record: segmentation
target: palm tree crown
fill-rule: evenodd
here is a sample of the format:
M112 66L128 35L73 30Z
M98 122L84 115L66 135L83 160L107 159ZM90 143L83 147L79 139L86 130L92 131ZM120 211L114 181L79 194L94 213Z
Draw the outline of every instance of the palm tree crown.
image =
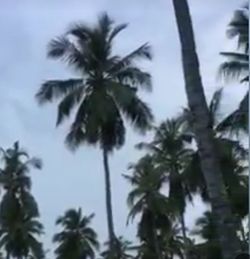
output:
M48 57L55 59L60 59L64 61L74 69L79 76L78 78L63 80L51 80L44 83L37 94L37 98L40 103L49 102L59 99L57 125L61 124L65 118L72 114L73 108L77 107L77 111L66 140L70 147L75 147L82 143L86 142L90 144L94 144L98 143L107 150L111 150L115 147L119 147L124 143L125 129L123 122L123 117L127 118L137 130L144 131L148 128L153 117L150 110L146 104L137 97L137 88L151 90L151 76L137 67L135 63L136 59L151 59L152 55L148 44L143 45L123 58L112 53L112 49L115 37L128 26L124 24L116 26L106 13L99 17L98 24L94 27L87 26L84 24L74 24L66 33L66 34L51 41L48 50Z
M42 165L41 160L37 158L30 158L27 152L20 148L19 143L15 141L13 148L5 149L7 150L2 149L3 167L0 171L0 185L4 190L0 207L0 248L4 248L6 252L6 257L11 256L20 258L24 256L32 256L37 259L43 258L44 254L42 244L37 240L37 236L43 235L43 226L37 219L39 215L38 206L31 192L31 180L29 174L31 167L38 169L41 169Z
M81 209L75 210L76 209L71 209L67 211L66 210L65 214L57 219L56 224L62 226L62 231L54 235L53 241L58 244L57 249L56 247L55 253L58 259L68 259L66 258L78 259L82 258L86 259L91 258L95 258L95 251L99 249L99 244L97 240L97 234L89 225L94 216L94 214L87 216L83 216Z

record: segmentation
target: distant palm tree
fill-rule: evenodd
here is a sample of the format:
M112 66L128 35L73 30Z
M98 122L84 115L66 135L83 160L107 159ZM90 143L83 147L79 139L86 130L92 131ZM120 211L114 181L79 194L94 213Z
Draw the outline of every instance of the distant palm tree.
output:
M31 179L29 175L30 169L33 167L40 170L42 166L41 160L37 158L30 158L27 152L20 148L19 143L15 141L13 147L5 150L1 148L2 156L3 166L0 170L0 186L3 190L2 199L0 203L0 248L4 248L6 252L6 257L9 258L10 256L18 258L26 257L30 255L37 259L43 258L44 255L42 245L37 239L43 232L43 225L38 221L39 213L38 206L31 192Z
M247 164L248 152L238 140L233 140L228 137L228 131L221 128L221 123L223 123L223 119L220 115L220 111L222 95L222 89L218 89L213 95L209 105L210 124L214 131L216 145L219 153L218 157L221 165L224 180L231 204L233 212L243 217L246 216L248 203L248 196L246 195L248 187L247 183L248 181L248 177L246 173L248 168ZM191 160L185 171L184 176L188 181L190 191L199 192L206 201L208 198L207 188L201 170L201 164L197 150L193 155ZM183 121L184 129L187 135L191 137L193 133L193 126L191 118L191 114L188 109L184 109L184 112L181 114L179 119ZM203 181L200 181L202 177Z
M227 33L230 38L237 38L238 44L238 52L224 52L220 53L228 60L226 62L222 63L219 69L219 75L226 79L226 82L231 81L238 81L241 83L249 83L249 8L247 3L242 9L235 11L234 15L228 27ZM249 91L247 91L238 108L232 113L221 123L220 127L223 129L229 129L233 133L238 133L239 130L243 130L244 132L248 133L248 124L249 102Z
M199 150L199 154L201 161L202 170L211 201L213 213L216 215L216 224L218 228L219 237L223 253L224 259L230 259L238 254L241 250L239 241L236 232L236 227L234 223L234 218L231 212L225 189L221 170L217 154L216 146L214 140L213 131L210 124L209 112L203 87L199 65L199 59L197 54L192 22L189 6L187 0L173 0L174 9L177 25L181 45L182 61L186 93L187 95L188 105L191 112L194 125L194 132L197 145Z
M184 216L185 212L186 204L186 199L192 200L192 196L188 189L188 187L186 183L186 179L184 179L182 173L189 163L192 157L193 150L187 147L187 143L188 143L192 140L192 136L189 135L182 131L182 126L183 122L179 119L170 119L165 122L161 123L159 127L155 128L155 135L153 141L150 143L139 143L136 147L140 149L143 148L149 151L153 156L155 160L155 163L164 174L166 177L164 181L168 183L169 189L169 199L176 211L178 215L182 229L182 233L184 240L187 240L186 227Z
M205 243L201 243L197 245L196 244L196 249L200 256L204 256L201 258L208 259L212 259L216 258L217 259L221 259L223 258L221 252L220 245L219 247L218 237L214 220L214 218L211 212L207 211L203 214L203 216L197 219L196 224L195 230L192 231L192 234L198 236L204 240L205 240Z
M241 230L241 221L248 213L248 177L247 172L248 168L247 163L248 155L248 151L243 147L239 141L228 138L228 129L221 129L221 123L223 123L223 119L220 115L220 111L222 95L222 89L218 89L213 95L209 105L209 113L211 126L214 130L215 140L219 156L218 156L222 171L223 177L230 203L232 211L239 221L239 227ZM201 169L201 163L197 150L192 156L192 158L189 164L184 171L183 176L186 180L186 182L191 192L200 194L205 202L209 201L208 193L205 181ZM193 128L190 112L188 109L185 109L181 116L180 120L182 120L187 135L192 136Z
M109 250L110 246L107 241L105 244L108 247L107 250L103 251L101 254L102 258L105 259L134 259L134 256L131 255L131 251L135 250L134 249L132 246L132 242L125 240L124 238L120 236L120 237L116 239L115 246L115 251L112 255L112 257L110 257L110 253L111 254Z
M96 232L89 226L94 216L94 213L89 216L83 216L81 208L77 210L73 209L65 211L65 214L57 219L56 224L62 226L62 231L54 235L53 242L58 244L55 253L57 259L69 259L67 258L76 259L95 259L95 252L99 249L99 245Z
M143 133L148 129L153 118L152 114L149 108L137 95L137 90L142 89L151 90L151 79L150 74L141 70L136 64L136 61L142 59L151 59L152 55L148 44L145 44L124 57L113 54L113 46L115 37L128 26L124 24L116 26L107 14L104 14L99 17L98 24L94 27L87 26L86 24L75 24L68 30L64 36L56 38L50 42L48 52L49 57L55 59L61 59L74 69L78 77L73 79L63 80L50 80L44 83L36 96L40 103L51 102L57 99L61 100L58 109L58 114L57 125L60 124L73 113L74 108L78 108L69 132L66 138L66 142L68 146L74 149L83 144L99 145L103 152L103 159L105 175L106 191L106 201L109 237L110 241L115 238L111 201L111 193L110 172L108 162L108 157L114 149L123 146L125 139L125 132L124 119L127 119L133 126L136 129Z
M16 216L14 221L12 216L12 218L5 218L0 220L0 242L1 246L6 252L6 257L7 259L11 257L21 259L26 257L31 256L36 259L44 259L44 254L43 247L42 243L37 240L37 236L38 237L43 234L43 227L41 223L37 219L33 218L26 217L20 214Z
M16 199L20 203L22 207L22 211L25 211L26 214L31 217L35 217L39 216L38 206L33 196L30 191L31 189L31 179L29 175L30 170L32 167L40 170L42 167L42 161L38 158L34 157L30 158L28 154L24 149L20 148L19 142L15 142L13 147L5 150L1 148L3 164L3 168L0 171L0 186L4 191L2 199L0 205L0 215L3 217L7 213L13 214L8 208L8 206L12 207L11 199L13 198L14 203ZM9 215L6 215L7 218Z
M132 191L128 194L128 204L131 209L127 219L133 220L136 215L141 214L141 219L138 228L138 235L142 242L147 244L151 249L154 254L155 258L163 259L162 250L161 252L159 241L159 232L163 231L170 223L170 217L172 216L167 197L162 194L160 190L164 182L164 175L160 171L155 168L152 157L148 155L139 160L138 164L132 164L129 168L133 170L132 176L128 175L123 175L130 183L133 187Z

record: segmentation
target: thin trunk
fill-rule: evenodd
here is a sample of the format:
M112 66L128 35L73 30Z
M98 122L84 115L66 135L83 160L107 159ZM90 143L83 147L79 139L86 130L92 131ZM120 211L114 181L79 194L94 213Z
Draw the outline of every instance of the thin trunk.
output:
M103 158L105 177L105 185L106 199L106 203L107 221L109 235L110 247L111 252L113 251L115 238L114 229L113 217L112 208L112 201L111 188L110 173L108 161L108 153L106 149L104 147L103 152Z
M153 234L154 246L157 257L157 259L163 259L162 253L160 248L158 239L156 226L154 217L152 220Z
M195 44L191 18L188 5L187 0L173 0L174 7L181 44L184 75L186 91L189 107L193 117L194 131L201 161L202 169L208 190L214 216L215 216L216 224L223 256L223 259L235 259L236 255L241 252L240 244L236 234L236 222L232 214L226 193L221 172L217 158L216 150L212 128L210 124L208 107L206 101L199 69L199 63Z
M241 219L239 219L239 226L241 235L243 242L247 242L247 241L244 228L243 223Z
M184 213L181 213L180 218L181 228L182 234L184 241L184 257L182 258L186 259L190 258L188 256L187 246L188 247L187 241L186 226L185 222Z

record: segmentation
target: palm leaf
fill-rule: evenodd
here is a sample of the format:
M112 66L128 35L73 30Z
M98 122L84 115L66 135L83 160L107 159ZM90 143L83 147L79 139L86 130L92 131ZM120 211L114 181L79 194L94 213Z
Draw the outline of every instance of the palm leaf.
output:
M53 80L47 81L43 84L42 85L40 89L36 95L36 97L39 103L42 104L47 102L51 102L55 100L65 96L71 92L72 91L79 88L83 84L83 80L81 79L70 79L66 80Z

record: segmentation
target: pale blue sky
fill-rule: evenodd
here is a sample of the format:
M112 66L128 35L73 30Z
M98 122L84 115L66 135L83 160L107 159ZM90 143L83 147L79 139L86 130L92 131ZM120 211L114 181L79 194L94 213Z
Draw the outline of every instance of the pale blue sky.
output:
M54 225L55 218L67 209L73 207L81 206L84 213L89 214L95 211L96 215L93 223L102 241L107 238L104 198L104 189L102 159L101 153L98 149L83 147L75 154L70 153L64 146L64 135L67 129L67 124L57 129L55 128L56 110L56 105L39 108L34 99L34 94L44 80L66 78L73 74L62 64L46 59L46 45L51 38L64 32L69 23L76 21L94 22L101 11L106 11L118 22L129 22L130 26L120 36L117 40L117 51L125 53L145 42L150 42L154 52L154 61L147 66L153 76L154 90L152 94L143 95L144 99L150 104L156 116L157 121L176 115L185 104L185 99L179 43L171 0L59 0L21 0L6 0L1 2L0 13L0 31L1 35L0 50L0 86L1 90L0 101L0 115L2 123L0 130L0 138L1 146L8 147L17 139L33 155L40 156L44 163L44 169L40 172L33 172L32 177L34 183L33 190L40 207L42 221L46 229L46 235L43 239L47 248L51 248L51 238L56 229ZM234 10L239 7L242 1L236 0L189 0L193 19L204 84L208 97L221 84L216 81L216 71L221 60L218 52L230 48L231 44L225 37L226 26ZM110 162L112 177L114 216L117 235L123 235L129 239L134 239L135 231L134 224L126 228L127 207L125 202L129 187L120 174L126 172L127 164L137 159L141 154L134 150L134 144L143 139L129 130L126 144L123 149L114 154ZM224 106L227 110L232 109L242 94L241 88L229 87L225 93ZM189 209L186 219L191 227L194 221L203 209L199 202L194 208Z

